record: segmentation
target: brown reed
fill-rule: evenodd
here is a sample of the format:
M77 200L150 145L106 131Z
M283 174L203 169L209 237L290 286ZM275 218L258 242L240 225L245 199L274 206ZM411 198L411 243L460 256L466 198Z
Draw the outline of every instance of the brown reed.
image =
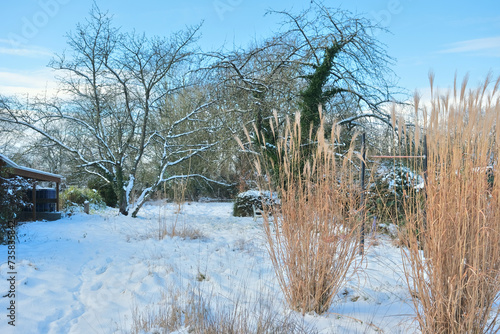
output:
M334 126L327 140L322 124L315 138L311 138L305 143L301 141L300 114L297 114L294 123L287 120L284 133L276 134L277 139L278 166L266 166L271 168L260 168L266 161L257 161L256 166L264 182L263 188L277 193L280 201L280 205L264 205L264 227L268 243L269 253L281 288L290 307L303 313L314 312L321 314L329 310L333 298L345 282L348 275L356 265L360 219L358 210L360 190L355 181L359 173L351 162L354 154L353 144L346 154L342 156L336 151L334 141L340 137L340 128ZM273 178L266 175L265 170L279 171Z
M500 109L498 90L500 79L493 83L489 76L479 88L467 90L467 77L459 88L455 82L453 92L441 95L433 89L429 119L425 108L422 127L427 132L428 156L428 168L425 188L426 194L425 205L421 207L406 207L407 231L405 237L409 246L403 250L407 280L413 299L417 320L423 333L495 333L500 331L498 322L500 287L500 176L498 155L500 146L500 135L496 127L499 123ZM433 87L433 78L431 74L431 87Z

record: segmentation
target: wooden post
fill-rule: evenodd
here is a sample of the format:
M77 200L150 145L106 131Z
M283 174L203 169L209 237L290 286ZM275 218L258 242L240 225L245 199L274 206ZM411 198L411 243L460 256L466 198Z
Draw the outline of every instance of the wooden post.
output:
M363 255L364 251L365 233L364 228L365 230L364 214L365 180L365 162L366 156L365 133L363 133L361 137L361 153L362 157L361 166L361 189L360 204L361 224L360 246L359 255Z
M427 139L426 134L424 134L423 139L423 155L424 160L423 164L424 178L424 185L427 181L427 177L428 161L428 156Z
M424 134L423 139L423 147L424 153L423 151L424 157L423 165L424 183L424 191L426 203L427 203L428 173L428 154L427 139L426 134ZM423 213L424 217L423 216L424 224L424 232L425 232L427 225L427 219L426 204L425 204L423 209Z
M33 204L32 211L32 218L34 222L36 219L36 184L38 183L34 182L33 184L32 195L32 206Z
M60 200L59 193L60 189L59 188L59 184L60 183L56 182L56 212L59 212L60 211L60 207L59 200Z
M89 201L86 200L84 203L84 213L89 214L90 211L89 208L90 210L89 205Z

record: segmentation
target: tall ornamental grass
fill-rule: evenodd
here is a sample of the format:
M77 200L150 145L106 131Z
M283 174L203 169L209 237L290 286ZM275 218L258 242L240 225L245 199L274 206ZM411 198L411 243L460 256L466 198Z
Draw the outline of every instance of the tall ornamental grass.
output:
M359 198L360 193L359 184L354 180L359 177L359 172L352 163L355 154L353 146L343 155L339 154L334 143L340 138L340 128L334 127L327 137L322 124L314 138L310 134L308 142L303 143L301 137L300 114L297 114L294 122L287 121L283 131L279 136L275 130L276 143L275 152L277 153L276 166L260 167L266 165L266 161L256 161L257 169L264 183L263 187L278 194L280 205L264 206L264 226L269 252L278 280L287 302L291 308L303 313L314 312L320 314L327 312L332 303L332 299L345 283L347 277L356 264L360 223ZM277 129L277 118L270 128ZM271 176L264 172L272 170L275 174Z
M475 89L467 89L467 78L458 89L456 82L451 92L441 95L433 90L429 116L425 108L423 114L423 128L427 134L428 152L425 206L419 207L406 207L408 249L404 250L407 280L412 294L418 322L423 333L495 333L499 331L498 316L498 304L500 293L500 185L499 156L500 134L497 130L500 116L500 109L498 89L500 79L493 83L488 77L481 86ZM415 108L418 114L418 99Z

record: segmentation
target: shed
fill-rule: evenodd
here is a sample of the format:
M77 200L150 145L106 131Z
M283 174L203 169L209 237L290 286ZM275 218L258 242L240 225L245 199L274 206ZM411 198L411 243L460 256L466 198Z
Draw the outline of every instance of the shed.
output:
M55 174L26 167L17 164L2 154L0 154L0 168L8 168L8 173L13 176L19 176L26 179L30 179L35 181L33 185L31 200L33 205L31 215L32 220L40 219L55 220L61 217L59 205L59 195L60 185L64 178L62 175ZM42 182L54 182L56 185L56 198L54 199L47 198L41 199L36 196L37 181ZM47 204L54 203L56 208L56 212L51 214L39 212L36 211L37 204Z

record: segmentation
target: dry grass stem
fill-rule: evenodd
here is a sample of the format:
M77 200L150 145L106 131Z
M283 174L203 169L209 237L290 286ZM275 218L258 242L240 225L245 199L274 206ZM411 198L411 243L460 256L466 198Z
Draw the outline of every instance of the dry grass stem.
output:
M279 282L288 304L294 309L303 313L314 312L321 314L328 310L335 295L343 285L357 258L360 219L358 210L360 189L355 180L357 172L350 162L353 154L352 148L343 159L338 157L331 141L338 137L338 127L333 127L332 133L327 139L322 125L314 141L309 138L309 143L301 143L300 115L297 115L293 124L287 121L287 126L277 143L278 161L279 167L268 170L279 170L279 175L274 175L274 185L270 176L261 178L268 181L264 187L278 193L280 201L280 207L264 206L264 223L271 259ZM305 152L312 152L308 157Z
M477 89L467 90L467 77L463 82L458 92L456 82L453 93L442 96L433 91L432 108L426 130L428 147L428 164L425 205L421 207L406 207L408 229L407 240L409 247L404 253L408 283L413 295L417 319L423 333L497 333L500 329L498 322L500 286L500 208L499 133L496 127L499 123L500 107L497 90L499 81L490 89L490 77ZM433 78L431 74L431 86L433 89Z
M195 334L218 334L222 333L241 334L255 333L260 334L270 333L281 334L312 334L317 332L314 328L304 325L301 320L292 314L284 316L278 314L258 301L245 306L237 300L229 305L221 304L212 294L203 299L199 291L192 290L187 297L178 292L163 296L163 301L154 307L140 312L136 309L133 313L133 322L131 333L135 334L144 333L158 333L187 332Z

